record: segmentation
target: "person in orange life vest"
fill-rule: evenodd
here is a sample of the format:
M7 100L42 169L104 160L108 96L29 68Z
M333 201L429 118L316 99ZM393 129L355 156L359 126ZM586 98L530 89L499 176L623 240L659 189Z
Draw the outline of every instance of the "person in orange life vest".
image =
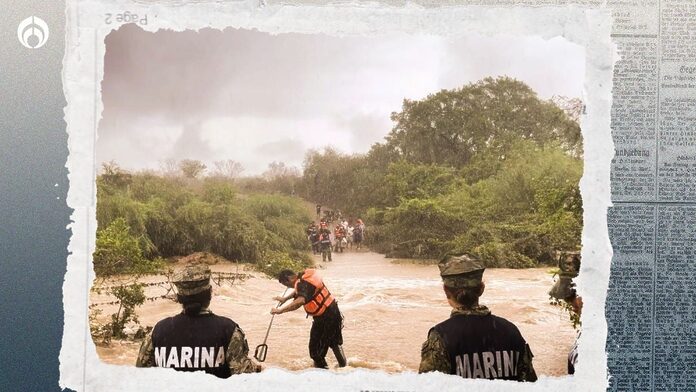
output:
M296 310L303 306L308 316L312 316L313 320L310 332L309 353L314 362L314 366L318 368L329 368L325 358L329 348L331 348L337 360L339 368L347 365L347 360L342 348L343 340L342 336L343 318L333 295L329 292L318 273L313 269L308 269L298 274L290 270L283 270L278 275L279 282L289 288L294 288L294 291L285 297L277 297L273 299L283 304L293 297L294 299L291 303L283 307L271 309L271 314L280 314Z

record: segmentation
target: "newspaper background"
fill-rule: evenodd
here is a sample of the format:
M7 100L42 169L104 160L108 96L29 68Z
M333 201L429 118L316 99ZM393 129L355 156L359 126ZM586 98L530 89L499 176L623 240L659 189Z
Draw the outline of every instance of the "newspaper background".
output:
M693 324L696 310L693 275L696 270L694 262L696 169L696 65L694 58L696 51L696 2L688 0L621 1L622 6L614 11L615 20L612 35L622 57L615 67L612 115L612 130L617 152L612 167L612 198L614 206L609 213L610 236L614 250L606 309L608 328L607 348L611 390L696 391L696 384L687 376L696 370L696 329Z
M587 47L586 114L582 121L586 155L585 175L581 184L585 210L583 265L578 286L586 302L578 368L575 377L543 379L534 386L496 382L474 384L479 390L602 390L608 386L612 390L695 390L684 375L694 370L693 284L689 281L691 247L688 242L693 228L693 186L696 155L693 142L696 65L693 61L696 8L692 0L499 0L394 2L370 3L342 2L327 6L320 0L240 2L228 3L169 1L68 1L68 31L64 78L68 100L69 162L71 187L68 202L76 210L65 286L65 332L61 354L61 386L81 390L154 388L185 391L191 383L210 388L232 385L221 380L201 380L193 375L150 369L135 372L131 369L100 364L86 326L86 295L93 277L90 262L96 226L94 210L94 137L101 111L99 85L103 72L104 36L119 25L104 26L102 16L108 10L150 16L146 30L236 26L251 27L275 33L294 31L342 34L400 30L452 34L474 31L490 34L532 34L548 38L559 35ZM434 390L472 385L456 378L433 374L419 376L409 373L396 376L364 371L339 376L311 370L297 375L273 368L257 376L239 376L234 386L241 390L284 389L289 382L306 387L330 386L332 390ZM608 131L612 64L612 49L607 26L609 13L614 17L611 35L621 57L613 71L612 134L617 153L611 167L611 199L615 206L609 210L608 227L614 250L610 281L606 207L609 203L609 162L614 148ZM84 107L94 107L94 112L85 114Z

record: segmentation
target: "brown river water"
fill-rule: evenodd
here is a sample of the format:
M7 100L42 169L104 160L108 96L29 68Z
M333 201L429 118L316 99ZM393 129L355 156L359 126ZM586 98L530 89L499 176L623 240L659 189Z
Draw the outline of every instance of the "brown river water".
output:
M343 334L345 352L351 368L379 369L388 372L417 371L420 360L420 350L430 328L448 317L451 310L443 292L437 266L395 261L368 251L333 254L333 262L324 263L317 259L317 264L328 288L336 297L345 319ZM515 323L530 346L534 355L534 367L539 375L566 375L567 356L576 336L566 313L558 307L549 304L547 293L553 282L546 268L524 269L487 269L483 277L487 287L480 301L494 313ZM269 311L274 306L273 297L282 294L284 287L278 283L231 263L219 263L211 266L212 271L252 273L252 278L231 285L213 286L213 297L210 308L214 313L234 319L245 332L252 356L255 347L262 342L271 317ZM276 316L267 343L269 347L265 366L301 370L312 366L307 347L311 323L300 307L297 311ZM126 365L135 364L139 342L113 340L110 345L97 345L98 356L107 363ZM161 319L178 313L181 306L167 298L147 302L137 310L140 323L145 326L152 326ZM105 322L110 314L116 311L116 305L99 305L103 312L98 320ZM96 303L114 300L103 294L92 293L92 301ZM146 291L147 296L161 295L165 290L150 286ZM337 364L330 350L326 360L332 368ZM153 276L152 281L162 280Z

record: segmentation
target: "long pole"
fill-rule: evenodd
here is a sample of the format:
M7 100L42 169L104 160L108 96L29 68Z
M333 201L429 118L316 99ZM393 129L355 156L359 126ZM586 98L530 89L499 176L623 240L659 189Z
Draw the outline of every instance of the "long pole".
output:
M263 344L266 344L267 339L269 335L270 331L275 315L276 314L273 314L266 332ZM283 302L281 301L280 300L276 307L276 309L280 307L281 306ZM286 294L288 289L287 287L282 295L282 297L285 297Z

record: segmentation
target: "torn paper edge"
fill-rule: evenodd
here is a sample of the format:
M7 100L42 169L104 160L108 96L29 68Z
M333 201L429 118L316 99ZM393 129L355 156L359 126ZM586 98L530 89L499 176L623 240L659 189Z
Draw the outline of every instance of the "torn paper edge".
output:
M147 389L177 391L231 387L241 391L286 390L290 384L300 389L326 388L333 391L380 390L401 391L440 391L444 389L474 387L482 391L532 390L537 391L605 390L607 386L607 358L605 350L607 328L604 312L612 252L607 229L607 209L610 204L610 165L615 151L610 131L611 88L616 49L610 40L611 16L608 8L554 7L503 7L461 6L423 7L411 4L395 6L382 3L345 3L329 5L271 5L249 1L187 4L179 1L147 4L118 1L90 1L68 0L66 39L63 76L69 153L67 163L70 185L67 202L73 210L67 269L63 286L65 320L60 359L60 387L83 391ZM154 368L148 369L104 364L98 357L89 332L88 315L89 291L94 277L91 260L96 234L96 166L95 150L96 132L103 108L100 95L106 35L121 25L104 23L105 13L126 12L148 16L147 31L234 27L273 33L321 33L338 36L398 33L458 36L471 33L538 36L547 39L560 36L585 48L586 72L584 84L586 112L581 121L584 144L584 173L580 185L584 209L582 268L577 287L584 300L583 331L579 348L579 359L574 376L542 377L535 383L472 380L436 373L420 375L413 372L390 374L381 371L359 370L339 374L318 370L293 372L273 367L261 373L240 375L224 380L209 376Z

